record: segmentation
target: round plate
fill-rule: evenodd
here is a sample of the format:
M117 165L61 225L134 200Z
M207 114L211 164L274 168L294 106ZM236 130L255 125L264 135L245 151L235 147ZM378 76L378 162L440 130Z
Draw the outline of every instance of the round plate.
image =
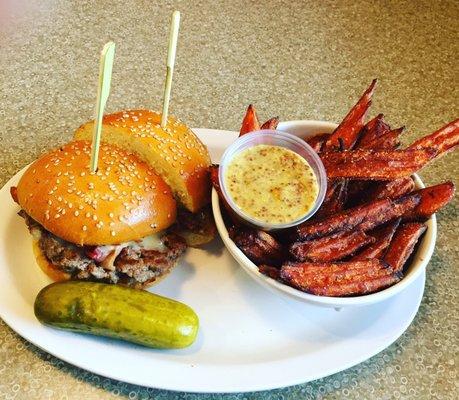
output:
M167 351L150 349L115 340L56 330L41 325L33 315L33 303L38 291L50 282L37 266L33 257L30 237L22 218L16 215L19 209L10 198L9 187L17 183L21 172L8 182L0 192L1 211L0 226L0 317L22 337L54 356L82 368L104 376L139 385L179 391L202 392L239 392L271 389L310 381L341 371L367 359L387 347L403 333L415 316L423 294L425 277L424 272L407 289L390 299L374 305L340 310L325 309L278 297L256 283L238 266L219 239L203 250L190 249L179 266L167 278L149 290L179 300L191 306L200 317L200 330L196 342L188 349ZM234 132L198 129L194 130L208 147L214 160L218 161L224 150L238 135Z

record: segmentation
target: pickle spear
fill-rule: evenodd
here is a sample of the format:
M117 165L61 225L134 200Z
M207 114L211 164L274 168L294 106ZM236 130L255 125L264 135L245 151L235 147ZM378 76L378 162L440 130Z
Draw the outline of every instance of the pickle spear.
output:
M120 339L150 347L169 349L187 347L193 343L197 334L199 323L198 318L194 311L185 304L141 290L120 286L101 283L78 281L69 281L50 284L41 290L37 296L34 306L34 311L37 318L41 323L60 329L92 334Z

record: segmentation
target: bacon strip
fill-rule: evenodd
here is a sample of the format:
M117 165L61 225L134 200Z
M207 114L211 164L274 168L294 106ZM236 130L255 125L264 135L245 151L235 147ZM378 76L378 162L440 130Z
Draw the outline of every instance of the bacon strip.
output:
M330 235L342 231L348 231L356 229L364 231L370 230L384 223L399 217L413 209L419 204L421 195L417 194L411 194L395 199L384 199L372 202L346 210L334 215L318 221L306 222L296 227L293 231L293 237L300 240L308 240Z
M340 124L331 135L325 144L325 151L329 151L340 146L339 139L342 139L345 149L350 149L354 145L358 138L358 136L364 124L364 120L367 112L371 104L371 99L376 86L377 80L375 79L363 94L356 104L349 112Z
M433 148L437 150L438 155L443 154L452 150L459 146L459 119L456 119L433 133L419 139L409 146L409 149Z
M241 136L245 134L253 131L260 130L260 125L254 106L250 104L243 119L241 127L239 136Z
M340 152L321 153L321 158L326 170L329 179L342 178L349 178L367 180L391 180L411 175L420 169L436 156L436 150L428 148L416 150L394 150L390 151L380 150L366 150L362 149Z
M367 259L380 258L382 257L385 251L389 246L394 234L400 223L401 218L398 219L377 231L374 236L376 241L372 244L356 255L350 260L355 261L362 261Z
M367 235L362 231L355 231L353 232L344 232L329 236L305 242L297 242L292 244L289 249L290 254L297 260L300 261L328 262L340 260L350 255L355 253L358 249L375 241L373 237Z
M401 275L395 273L388 267L386 263L380 260L372 259L374 260L328 263L287 263L282 265L280 275L282 280L294 287L306 292L322 296L341 296L360 295L373 292L389 286L397 282L401 279Z
M426 230L426 225L419 223L407 223L400 226L397 230L391 242L384 259L391 267L396 272L401 272L406 262L413 251L415 246L419 239Z

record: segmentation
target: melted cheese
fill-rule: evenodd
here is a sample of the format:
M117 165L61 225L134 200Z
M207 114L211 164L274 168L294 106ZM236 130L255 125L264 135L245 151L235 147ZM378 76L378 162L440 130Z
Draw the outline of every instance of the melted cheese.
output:
M115 270L114 263L116 258L125 247L131 247L136 250L151 250L161 252L166 252L167 248L161 239L161 234L159 233L158 233L144 237L141 241L134 241L126 242L116 246L111 246L114 248L110 253L100 264L103 269L113 271Z

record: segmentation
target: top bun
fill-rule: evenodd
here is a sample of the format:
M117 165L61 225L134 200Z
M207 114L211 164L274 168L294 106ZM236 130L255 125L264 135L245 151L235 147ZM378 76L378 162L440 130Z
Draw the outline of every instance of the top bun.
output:
M115 244L138 239L169 227L176 219L176 205L170 189L160 176L134 154L108 144L101 144L97 173L91 173L89 168L91 149L91 143L87 141L74 141L50 152L37 160L28 168L21 178L17 188L18 202L25 212L55 235L67 241L80 245L94 245Z
M131 110L105 115L103 119L103 131L102 140L130 150L136 153L159 173L172 189L179 202L191 212L195 212L210 202L210 182L208 168L210 164L210 158L206 147L187 126L173 117L169 117L165 129L160 127L161 114L148 110ZM75 133L75 139L91 140L93 133L94 121L90 121L79 128Z

